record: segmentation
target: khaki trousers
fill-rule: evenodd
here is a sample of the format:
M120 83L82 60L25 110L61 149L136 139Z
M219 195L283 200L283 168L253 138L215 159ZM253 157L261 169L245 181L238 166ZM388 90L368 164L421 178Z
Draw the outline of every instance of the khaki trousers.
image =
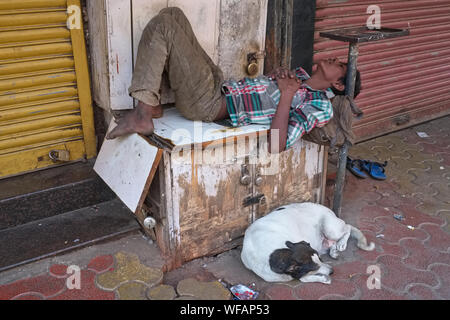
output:
M176 107L183 116L191 120L196 120L212 122L220 111L221 101L221 89L223 81L223 73L213 62L200 45L187 18L179 8L165 8L149 22L144 30L139 44L135 68L129 92L132 97L149 105L155 106L160 104L160 91L163 72L169 81L170 86L174 93Z

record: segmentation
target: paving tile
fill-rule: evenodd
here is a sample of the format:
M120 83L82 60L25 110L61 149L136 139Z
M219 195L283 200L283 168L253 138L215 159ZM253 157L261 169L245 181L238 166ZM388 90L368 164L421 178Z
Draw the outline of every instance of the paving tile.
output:
M415 167L426 161L436 161L437 155L435 154L429 154L425 153L420 150L416 150L410 149L404 152L406 152L410 156L408 159L413 167ZM438 162L442 161L442 159L438 157Z
M399 213L398 207L403 206L409 206L413 208L417 208L417 206L421 204L421 201L417 198L410 196L403 196L397 192L393 190L394 188L390 190L383 191L382 195L383 197L376 202L376 206L378 206L384 210L386 216L392 216L397 213Z
M87 268L97 273L102 273L110 270L114 265L114 260L113 256L109 255L102 255L104 256L99 256L92 259L88 265Z
M377 223L378 222L372 222L372 221L361 218L355 226L359 229L365 234L368 232L376 235L382 233L383 231L384 230L382 225Z
M266 297L267 298L271 300L296 300L299 299L295 296L293 288L287 285L281 284L274 284L269 287L264 293Z
M402 222L406 225L410 225L416 227L420 227L421 224L426 223L431 223L439 225L444 225L445 221L441 218L437 216L432 216L428 214L423 213L422 211L418 210L413 206L400 204L397 208L399 212L403 215L404 219Z
M15 300L45 300L45 297L39 294L35 293L26 293L17 296L12 299Z
M443 180L431 183L430 186L433 189L437 192L434 196L435 199L441 202L447 203L450 199L450 181L446 180L443 179Z
M176 291L181 296L191 296L195 297L199 300L227 300L231 299L231 294L229 290L224 287L221 283L217 281L207 282L201 282L197 280L192 278L188 278L183 280L178 283Z
M446 225L442 227L445 232L450 233L450 211L442 211L437 214L446 221Z
M361 213L359 216L359 220L364 221L368 221L375 222L375 219L379 217L392 217L394 211L390 209L388 208L390 207L378 206L364 206L366 207L362 208Z
M147 300L146 295L146 291L148 288L147 286L141 283L133 281L132 281L119 285L121 286L117 289L118 299L121 300Z
M64 279L68 277L67 270L68 266L61 264L54 264L56 265L52 265L49 269L49 274L54 277Z
M68 289L66 286L64 291L60 293L49 298L51 300L115 300L115 293L111 292L104 291L98 288L95 284L95 272L87 270L81 270L80 279L80 289Z
M450 235L444 231L442 229L439 225L433 224L423 224L420 228L429 234L429 238L424 241L425 246L439 251L448 252L450 245Z
M448 142L440 143L431 143L423 142L419 144L423 152L429 154L434 154L446 152L449 152L450 155L449 145Z
M383 286L383 278L381 278L381 284L380 288L373 288L372 284L371 279L369 281L369 274L365 274L361 275L357 275L352 278L352 283L358 288L358 292L355 298L358 300L406 300L405 296L401 293L397 293Z
M436 293L433 289L428 286L421 284L413 284L408 288L407 293L408 295L408 299L415 300L437 300L441 299Z
M435 142L434 141L432 137L426 138L422 138L417 135L416 131L410 128L411 129L407 129L399 131L393 134L399 137L403 138L405 143L410 145L414 145L419 144L425 141L431 143Z
M448 152L438 153L441 158L442 158L442 162L441 163L442 165L447 167L447 169L450 165L450 151L446 151Z
M403 263L408 266L421 270L427 270L429 265L433 263L437 263L450 264L450 253L446 252L440 252L436 250L425 247L422 241L415 239L405 239L400 241L401 245L408 251L408 256L403 259Z
M450 204L446 202L438 201L433 195L418 193L420 194L415 194L413 197L418 199L422 202L417 206L417 209L426 214L433 215L439 215L440 212L445 211L450 211L450 207L449 209Z
M414 226L416 228L413 230L409 229L407 224L403 222L398 221L392 217L379 217L375 219L377 223L381 224L383 226L383 230L380 232L384 235L383 240L389 243L398 243L400 239L407 238L415 238L420 240L424 240L429 236L426 232Z
M440 282L439 287L435 289L435 292L443 299L449 300L450 298L450 266L448 265L436 264L431 266L430 265L430 270L439 278Z
M116 261L116 265L113 271L108 272L98 275L97 280L96 280L99 287L107 290L113 290L122 284L129 281L139 281L146 284L150 287L160 284L163 278L163 273L160 269L147 267L141 263L137 255L128 253L120 252L114 255Z
M0 300L7 300L12 299L17 296L23 294L39 294L45 297L53 296L65 290L66 286L66 280L58 278L46 274L35 277L21 280L6 285L0 286Z
M348 281L355 276L361 274L365 274L367 270L367 266L370 265L365 261L358 260L335 265L333 265L333 267L334 273L331 275L332 281L339 280L344 281Z
M148 290L147 295L148 299L153 300L171 300L175 299L177 295L174 288L172 286L168 285L160 285L155 287Z
M384 240L384 233L378 233L383 237L376 237L376 234L369 232L365 231L364 234L366 237L368 242L375 242L375 249L372 251L357 250L356 255L361 261L374 262L379 258L377 257L388 254L397 256L402 257L406 257L408 253L406 249L400 245L396 244L390 243Z
M332 295L336 295L344 297L347 299L352 299L357 293L357 287L352 283L348 280L344 281L340 280L334 280L332 275L332 281L330 285L319 283L303 283L294 289L295 296L303 300L318 300L325 296Z
M377 263L381 269L381 282L383 286L397 292L404 292L409 284L415 283L419 284L421 283L432 287L439 284L437 276L433 273L429 271L424 271L411 268L402 263L401 258L397 256L385 255L378 258Z

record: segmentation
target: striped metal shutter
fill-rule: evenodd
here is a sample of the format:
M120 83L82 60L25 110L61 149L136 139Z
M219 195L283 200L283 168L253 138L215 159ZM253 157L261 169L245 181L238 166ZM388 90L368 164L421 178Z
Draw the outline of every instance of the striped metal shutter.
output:
M381 26L404 29L410 28L410 36L359 45L358 68L361 72L362 90L356 101L365 114L364 118L355 124L354 129L359 141L449 114L450 108L450 0L411 0L407 1L383 0L379 1L367 0L350 0L346 1L324 0L317 0L317 8L316 12L314 60L335 56L347 61L348 44L319 37L319 32L348 27L365 25L370 14L366 13L369 5L378 5L381 10Z
M50 160L49 153L53 150L67 150L70 154L69 162L96 156L96 148L90 87L83 30L77 22L81 22L80 0L0 0L0 178L46 167L62 163ZM70 16L72 23L75 28L69 28L67 23Z

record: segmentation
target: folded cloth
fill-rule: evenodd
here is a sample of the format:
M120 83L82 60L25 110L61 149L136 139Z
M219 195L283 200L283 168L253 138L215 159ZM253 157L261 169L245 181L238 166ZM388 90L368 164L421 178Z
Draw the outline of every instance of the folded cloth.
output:
M355 138L352 128L353 120L362 118L363 114L351 97L346 95L337 95L332 99L333 117L324 127L316 127L303 137L306 140L314 142L318 144L330 146L330 148L336 148L342 146L346 140L351 144L354 144Z

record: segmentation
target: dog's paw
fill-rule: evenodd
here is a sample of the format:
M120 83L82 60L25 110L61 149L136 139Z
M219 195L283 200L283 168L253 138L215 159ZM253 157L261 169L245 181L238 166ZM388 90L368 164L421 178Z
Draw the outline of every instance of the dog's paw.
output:
M337 250L341 252L345 251L347 246L347 242L345 241L341 242L338 242L336 248L337 246Z
M336 259L339 257L339 252L340 251L336 250L336 248L330 248L329 255L331 258Z
M324 284L331 284L331 278L327 275L319 275L321 276L319 282L323 283Z

